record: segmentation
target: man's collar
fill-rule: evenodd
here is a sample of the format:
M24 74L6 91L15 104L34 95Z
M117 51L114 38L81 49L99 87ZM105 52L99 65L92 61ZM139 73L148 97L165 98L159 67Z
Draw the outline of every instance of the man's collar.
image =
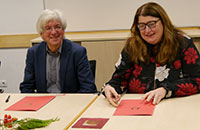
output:
M61 54L62 48L62 44L63 44L62 42L58 50L59 51L57 51L54 53L51 52L48 46L49 45L46 45L46 49L47 53L52 54Z

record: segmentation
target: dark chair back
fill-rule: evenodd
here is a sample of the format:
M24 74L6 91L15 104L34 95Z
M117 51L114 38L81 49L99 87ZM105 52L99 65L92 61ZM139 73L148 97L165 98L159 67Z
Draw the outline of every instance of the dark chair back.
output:
M96 60L89 60L90 65L94 79L95 79L96 67Z

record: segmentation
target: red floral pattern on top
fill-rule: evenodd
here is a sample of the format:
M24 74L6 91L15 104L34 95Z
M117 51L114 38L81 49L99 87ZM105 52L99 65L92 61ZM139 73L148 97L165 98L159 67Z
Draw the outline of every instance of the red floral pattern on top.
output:
M185 48L182 50L183 53L186 49Z
M156 67L160 67L161 65L160 64L156 64Z
M122 86L126 87L127 86L127 82L125 81L124 81L120 84L122 84Z
M146 86L145 88L146 84L141 84L141 80L140 82L137 78L137 81L134 77L134 79L130 81L129 86L129 91L132 92L144 93Z
M108 83L116 87L114 88L123 91L124 88L121 86L125 86L129 93L142 93L150 91L153 89L153 84L154 80L152 79L156 79L156 80L158 87L163 86L172 91L171 96L172 97L191 95L193 94L200 93L200 56L197 49L193 43L192 39L189 38L184 36L182 40L180 40L181 43L183 39L184 44L179 44L178 52L176 56L174 61L169 63L163 64L157 64L160 62L155 59L155 57L151 56L148 64L146 64L142 62L138 62L137 66L134 62L130 61L129 53L128 55L124 49L121 53L122 58L122 62L127 63L120 67L116 69L112 78ZM166 75L166 80L157 80L157 79L161 79L157 72L166 72L167 76ZM166 66L165 69L161 68L165 66ZM149 49L153 49L151 48L146 48ZM132 69L130 70L127 69Z
M181 66L181 61L180 60L176 60L174 63L174 67L175 69L179 69Z
M140 76L141 70L142 72L142 67L137 64L135 64L135 71L134 69L133 73L135 76L136 78L139 74Z
M117 79L121 77L117 74L115 74L114 77L115 78Z
M132 69L129 69L127 70L125 75L126 79L130 77Z
M193 49L195 48L190 48L184 53L185 55L184 59L186 60L187 64L191 64L191 63L195 64L196 63L196 59L198 59L197 51L195 50Z
M152 57L151 56L150 61L153 63L155 63L155 59Z
M194 85L190 83L187 83L183 84L183 83L180 85L176 85L179 87L178 90L177 92L176 90L176 94L177 96L190 95L194 94L198 92L197 87L198 86L194 86Z
M199 87L200 90L200 78L196 78L196 82L198 83Z

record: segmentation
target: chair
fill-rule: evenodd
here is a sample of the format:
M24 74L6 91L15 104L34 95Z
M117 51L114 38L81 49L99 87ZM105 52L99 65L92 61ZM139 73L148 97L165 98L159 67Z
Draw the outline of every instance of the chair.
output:
M94 79L95 79L96 67L96 60L89 60L90 66Z

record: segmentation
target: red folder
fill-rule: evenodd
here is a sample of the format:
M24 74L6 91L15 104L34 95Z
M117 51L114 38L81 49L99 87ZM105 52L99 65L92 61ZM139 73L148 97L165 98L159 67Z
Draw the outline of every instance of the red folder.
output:
M4 110L7 111L36 111L38 110L49 102L56 97L54 96L27 96L17 102L6 109Z
M131 100L131 99L129 100L122 100L116 110L114 114L116 117L117 115L124 116L122 115L126 116L141 115L147 115L151 116L153 113L155 105L152 104L152 102L148 102L144 100L136 99Z

